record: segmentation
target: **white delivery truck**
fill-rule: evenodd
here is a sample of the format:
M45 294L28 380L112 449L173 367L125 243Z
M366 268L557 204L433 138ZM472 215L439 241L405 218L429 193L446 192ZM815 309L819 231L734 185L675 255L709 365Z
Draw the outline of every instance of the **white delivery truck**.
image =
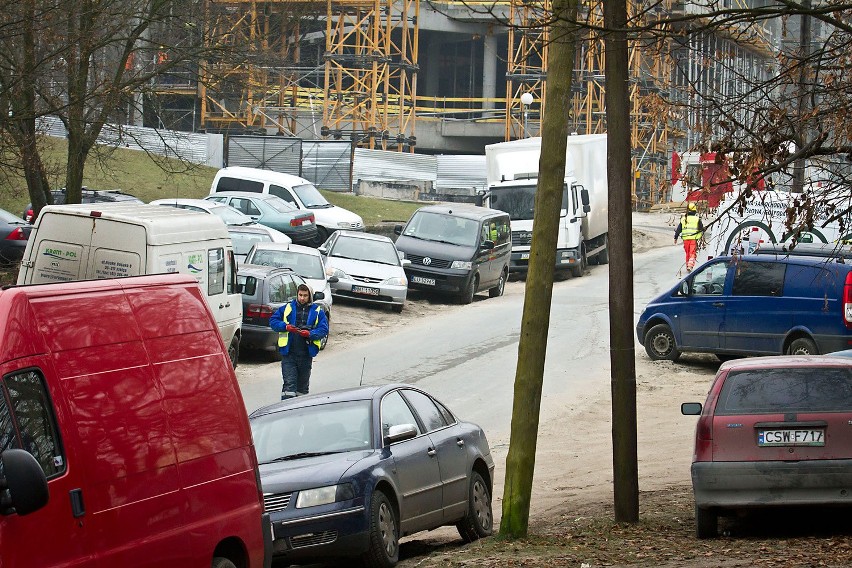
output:
M218 216L175 208L133 203L98 203L77 205L53 205L43 208L30 235L17 279L17 284L34 284L121 277L160 273L186 273L196 278L215 317L234 368L238 362L242 317L242 296L236 285L236 266L232 245L226 225ZM180 306L161 305L151 313L152 317L172 318L179 326Z
M737 193L729 194L717 209L716 218L704 224L708 226L708 234L705 238L708 259L727 254L751 254L759 247L769 245L789 245L794 236L786 225L788 208L793 207L795 202L802 199L802 194L782 191L766 190L755 191L745 208L734 202L738 197ZM798 236L797 243L835 243L848 241L852 235L849 231L841 234L840 224L836 221L829 222L830 216L827 211L818 210L814 218L812 228L801 232ZM848 218L845 227L849 226Z
M556 269L570 269L574 276L582 276L587 262L608 264L608 190L606 164L607 134L569 135L567 142L565 175L557 241ZM510 271L523 272L528 270L533 225L535 192L537 188L541 138L535 137L494 144L485 146L488 191L486 191L483 205L509 213L511 219L512 249Z

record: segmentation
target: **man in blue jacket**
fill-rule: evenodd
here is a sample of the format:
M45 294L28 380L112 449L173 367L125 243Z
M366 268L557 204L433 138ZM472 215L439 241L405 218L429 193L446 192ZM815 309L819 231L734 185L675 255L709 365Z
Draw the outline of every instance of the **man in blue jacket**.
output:
M311 302L312 296L310 288L302 283L297 290L297 298L280 307L270 318L270 327L279 333L278 345L282 358L282 374L283 382L281 398L283 400L308 393L313 358L318 354L322 339L328 335L329 330L327 317L319 305Z

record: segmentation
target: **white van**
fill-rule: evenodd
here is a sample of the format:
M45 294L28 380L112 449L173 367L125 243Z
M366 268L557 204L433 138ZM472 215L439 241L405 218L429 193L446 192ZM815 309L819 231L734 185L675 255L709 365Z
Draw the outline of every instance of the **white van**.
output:
M159 273L183 273L192 275L198 280L217 322L234 368L238 362L242 317L242 297L236 286L236 267L232 245L226 225L217 216L180 209L146 204L100 203L76 205L54 205L43 208L30 235L18 275L17 284L33 284L122 277ZM180 306L162 306L162 316L180 320Z
M318 231L315 244L319 246L336 230L347 230L364 231L363 219L355 213L329 203L311 182L298 176L261 169L242 167L228 167L219 170L214 178L210 192L211 196L218 192L236 191L273 194L301 209L307 209L314 213Z

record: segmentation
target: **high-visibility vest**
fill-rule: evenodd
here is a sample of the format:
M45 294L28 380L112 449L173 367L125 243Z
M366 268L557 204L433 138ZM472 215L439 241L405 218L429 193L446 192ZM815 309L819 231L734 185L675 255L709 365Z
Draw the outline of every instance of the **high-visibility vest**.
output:
M696 240L700 239L703 233L698 228L700 220L697 215L687 215L682 217L681 222L681 238L684 240Z
M318 325L319 315L318 313L319 309L316 305L312 305L309 309L308 319L307 323L310 328L314 329ZM287 347L290 333L286 331L279 332L278 343L279 348ZM290 322L290 314L293 313L292 306L292 302L288 302L284 310L282 320L292 325L296 322ZM314 339L309 341L317 349L312 353L309 354L314 357L321 347L321 340L317 339Z

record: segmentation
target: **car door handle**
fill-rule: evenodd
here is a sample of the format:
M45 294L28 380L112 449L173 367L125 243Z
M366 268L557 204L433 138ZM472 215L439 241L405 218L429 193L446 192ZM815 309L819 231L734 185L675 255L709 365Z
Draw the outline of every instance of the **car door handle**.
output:
M722 302L714 302L711 304L715 307L724 307L726 303Z
M224 304L220 303L219 305L219 309L223 309L225 306Z
M82 489L78 488L69 491L72 509L72 514L74 518L79 518L85 515L85 510L82 493Z
M463 448L465 444L464 440L460 439L457 439L457 446L461 448L462 446Z
M430 448L427 450L427 454L431 457L436 455L436 451L434 448Z
M230 302L227 302L223 305L226 307L230 307Z

